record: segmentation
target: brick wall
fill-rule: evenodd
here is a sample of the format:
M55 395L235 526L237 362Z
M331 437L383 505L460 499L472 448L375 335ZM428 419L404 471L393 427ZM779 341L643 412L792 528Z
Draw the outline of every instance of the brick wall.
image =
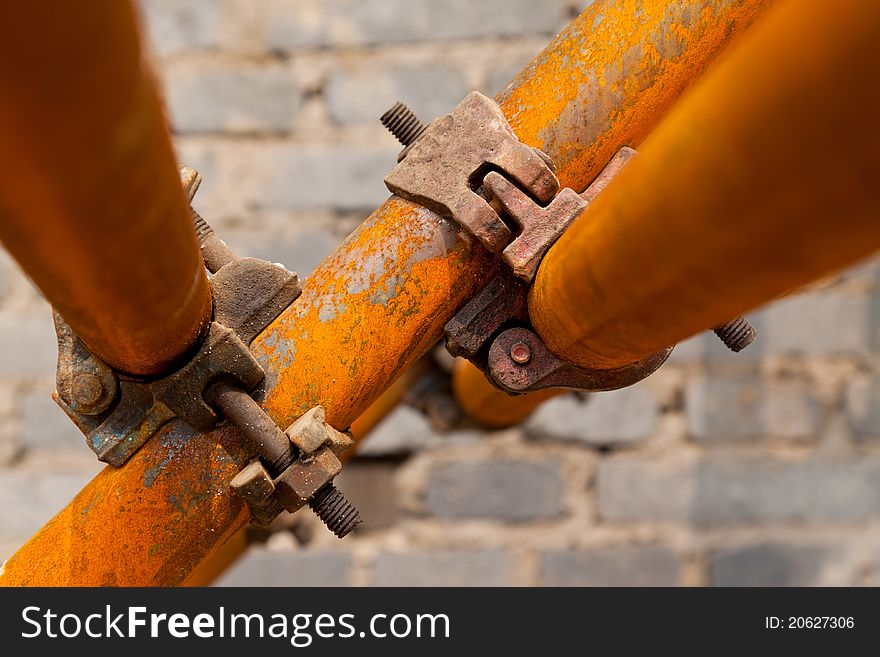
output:
M662 371L631 389L595 395L585 403L570 395L549 401L520 428L492 433L461 431L439 437L411 410L399 409L364 443L361 457L345 468L343 487L365 512L366 528L340 542L305 514L243 559L222 581L227 584L336 585L536 585L880 584L880 263L866 263L752 315L761 337L747 352L733 357L709 334L681 344ZM447 111L472 87L495 94L585 2L516 0L143 0L151 44L167 98L179 156L205 176L196 205L237 251L282 262L305 275L387 194L381 181L398 149L376 119L397 98L407 101L425 118ZM5 255L0 255L0 474L0 558L9 554L73 495L99 468L76 430L50 400L55 352L49 309Z

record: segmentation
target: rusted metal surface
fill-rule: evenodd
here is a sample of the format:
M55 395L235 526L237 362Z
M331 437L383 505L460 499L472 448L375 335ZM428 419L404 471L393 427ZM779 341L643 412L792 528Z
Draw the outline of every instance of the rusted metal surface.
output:
M249 442L254 452L259 455L273 474L277 474L287 468L298 456L287 435L262 409L256 401L241 388L226 381L220 381L205 391L205 398L213 406L239 431L243 439Z
M396 380L352 423L350 431L358 441L365 439L373 428L378 424L400 403L410 384L424 372L428 363L425 357L418 361ZM198 564L182 584L184 586L206 586L212 583L234 563L239 559L249 546L248 533L246 529L241 529ZM345 462L346 458L352 455L352 449L340 455L340 459ZM260 503L260 496L257 492L254 496L255 502ZM242 484L246 484L249 476L245 473ZM236 478L241 477L249 465Z
M371 431L402 401L410 388L430 366L429 358L423 357L415 363L389 386L367 409L352 422L349 431L355 441L359 443L368 436Z
M613 368L583 368L557 357L530 328L526 307L527 287L512 277L537 270L541 256L582 212L599 194L636 154L632 148L623 147L581 196L566 187L546 206L540 206L499 174L490 171L485 178L485 187L499 202L509 216L523 227L523 233L504 252L522 242L510 271L504 269L462 308L444 327L447 348L452 355L464 357L485 372L490 382L506 392L520 394L555 387L573 388L589 392L608 391L631 385L651 374L667 359L672 347L664 348L636 362Z
M490 259L448 221L401 199L387 200L305 283L302 297L253 342L258 359L268 373L261 404L281 427L319 402L326 408L328 421L337 428L347 427L395 378L436 342L446 321L481 284ZM639 141L678 95L736 33L752 20L765 3L650 1L619 3L599 0L548 46L500 97L501 106L521 140L546 151L557 163L557 174L564 185L583 190L621 145ZM106 468L66 507L5 563L0 585L55 585L100 584L174 585L183 581L196 565L217 552L249 520L245 505L230 491L229 482L248 461L235 431L226 427L201 435L174 420L121 468ZM674 36L674 48L650 49L653 42L661 43Z
M398 156L398 162L409 152L407 148L418 140L427 128L407 105L398 101L380 117L380 123L405 147Z
M86 3L17 2L5 7L0 27L0 145L0 240L88 347L109 365L134 375L154 375L169 369L198 339L210 318L211 306L209 291L180 183L160 101L142 54L132 4L115 0L98 0Z
M639 154L545 256L529 300L533 324L553 352L587 367L617 367L735 316L868 255L880 248L880 198L877 185L880 144L880 95L864 92L880 84L880 59L870 55L880 36L880 3L847 3L830 12L820 3L784 2L771 9L744 40L732 48L640 147Z
M445 345L451 355L474 361L479 359L481 350L505 323L512 321L528 323L528 314L526 303L528 287L521 281L512 277L505 271L496 275L455 314L444 327Z
M558 181L544 159L532 148L520 142L509 126L501 110L494 101L477 92L471 92L450 114L433 121L415 143L411 144L406 155L385 178L386 186L395 194L418 203L442 216L454 219L492 252L499 252L513 240L513 234L484 197L476 192L480 180L490 168L501 169L542 202L549 202L559 189Z
M56 333L58 356L56 371L56 389L58 396L74 413L88 415L97 415L105 412L116 397L119 384L118 378L112 368L93 356L60 315L55 311L53 318Z
M571 188L564 188L545 206L537 204L500 174L496 172L489 172L483 181L488 191L496 198L520 229L519 235L502 252L503 259L510 267L514 275L526 281L532 280L545 253L586 206L586 202Z
M615 368L580 368L562 360L553 354L533 331L522 326L504 330L492 343L488 355L488 370L492 380L505 389L513 393L530 392L547 388L570 388L594 392L614 390L632 385L645 378L658 369L666 360L671 352L671 348L660 350L644 359ZM518 359L514 357L516 349L525 357Z
M773 0L608 0L594 2L515 77L509 86L496 97L513 129L522 141L540 149L553 159L561 186L583 191L622 146L638 147L686 89L695 81L731 40L737 38Z

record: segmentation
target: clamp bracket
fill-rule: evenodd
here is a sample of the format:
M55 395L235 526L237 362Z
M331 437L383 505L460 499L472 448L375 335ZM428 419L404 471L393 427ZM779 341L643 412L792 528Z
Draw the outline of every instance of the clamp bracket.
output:
M197 351L187 363L171 374L152 381L138 380L115 371L90 352L58 313L54 313L58 352L54 399L86 436L87 443L101 461L117 466L127 461L144 443L173 418L179 417L198 431L211 430L221 419L202 394L214 382L221 379L231 380L246 390L254 390L264 378L263 369L251 354L248 346L255 336L299 296L301 290L297 275L279 265L257 259L232 257L210 277L214 315ZM198 186L198 173L183 167L180 175L190 201Z
M509 265L466 304L445 326L446 349L453 355L467 358L483 371L494 385L513 395L551 387L569 387L588 391L611 390L633 384L652 373L668 358L671 347L639 362L613 370L582 369L555 356L531 327L527 307L528 284L532 282L545 253L635 154L634 149L623 147L582 195L560 185L548 155L519 141L496 102L477 92L472 92L449 114L423 126L409 108L399 102L380 119L405 146L385 182L390 191L455 221Z

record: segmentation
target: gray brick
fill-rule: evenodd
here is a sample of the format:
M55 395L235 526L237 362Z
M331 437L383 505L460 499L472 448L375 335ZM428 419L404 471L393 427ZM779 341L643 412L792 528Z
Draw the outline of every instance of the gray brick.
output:
M519 36L525 34L553 34L568 22L566 0L548 0L538 3L521 0L393 0L269 0L263 15L263 35L270 48L284 50L308 47L321 47L345 45L364 45L412 41L462 39L490 36Z
M426 490L425 501L428 512L442 518L475 518L520 522L558 517L564 512L563 493L563 480L559 462L552 458L539 462L502 460L480 463L467 462L447 463L433 469L429 475Z
M184 2L177 0L140 0L139 4L146 24L148 40L153 50L160 54L165 55L187 50L196 50L219 46L222 40L221 35L225 5L223 0L188 0Z
M375 461L367 459L355 459L347 463L335 481L346 496L358 509L365 522L358 531L373 531L393 526L400 516L394 477L398 467L396 463L384 461Z
M12 258L4 249L0 249L0 302L10 293L12 287L12 283L15 277L19 275L15 270L16 266Z
M866 354L872 348L874 339L871 334L874 320L874 301L869 292L833 288L795 295L774 303L766 310L765 329L762 333L766 353L804 353L812 355L824 355Z
M512 561L509 554L498 551L484 551L480 552L432 552L404 553L384 552L378 555L374 568L373 581L374 586L501 586L510 585L511 579Z
M87 450L82 434L68 417L50 397L50 388L26 393L21 400L20 433L19 445L25 449L57 449L77 451Z
M543 404L528 421L527 428L530 434L554 439L581 441L590 445L624 445L637 443L649 437L656 427L658 415L657 404L651 392L644 386L637 385L621 390L590 395L584 402L573 395L567 395L550 400Z
M705 442L718 442L751 439L769 435L790 438L800 438L812 435L817 431L819 405L809 386L802 380L784 380L762 381L756 377L697 378L689 380L686 389L686 411L690 434L698 440Z
M695 463L632 457L603 460L599 466L597 479L599 515L608 520L636 522L672 521L704 527L723 527L782 524L856 523L880 517L880 458L869 456L858 458L819 458L803 461L786 460L765 455L741 455L730 452L716 452Z
M732 455L720 455L703 460L697 471L693 502L693 521L700 526L727 526L790 523L856 523L880 517L880 458L868 456L850 459L830 458L825 460L789 461L764 457L739 457Z
M436 435L423 414L406 406L399 406L386 417L381 423L376 426L358 447L358 455L372 457L405 455L432 446L438 446L443 443L443 438Z
M627 457L600 460L596 482L600 517L608 520L637 521L674 521L687 522L691 510L693 495L695 470L693 464L674 461L658 461L640 457Z
M610 586L614 587L637 586L673 586L678 583L681 566L679 558L671 549L658 546L637 547L633 546L624 546L576 551L560 551L544 553L541 557L540 568L540 584L544 586Z
M854 432L860 437L880 438L880 379L875 375L870 377L866 376L855 377L847 383L845 407L849 423Z
M505 58L502 62L492 65L487 72L484 90L486 94L493 96L505 89L510 82L520 73L539 52L542 48L524 44L519 52Z
M823 545L796 545L777 543L764 543L719 551L711 556L709 564L709 577L711 585L725 587L740 586L815 586L824 584L849 585L853 583L850 576L844 581L829 582L824 575L824 570L839 558L838 550Z
M354 146L304 147L298 144L275 144L259 148L255 154L254 169L256 174L247 190L245 201L258 208L294 210L320 208L331 208L343 210L373 209L388 198L389 193L383 182L383 177L396 161L397 148L392 144L384 148Z
M62 468L54 464L51 468L36 470L30 469L0 469L0 508L4 509L0 517L0 542L22 541L28 538L65 506L97 472L101 465L96 461L85 461L83 468ZM0 562L4 557L9 555L0 555Z
M237 133L283 133L289 130L300 107L301 93L289 69L280 65L245 65L223 62L216 64L204 64L168 67L164 78L167 101L173 129L180 133L216 132Z
M0 316L0 344L7 346L0 350L0 377L35 377L54 374L57 356L56 340L50 311L47 307L44 313L39 314L3 312Z
M257 547L251 549L217 580L215 585L232 587L251 586L282 587L326 587L351 585L351 556L347 553L339 551L315 551L271 550Z
M223 239L239 254L281 263L298 274L301 279L310 275L317 265L335 249L340 240L315 222L313 226L282 232L258 229L249 225L246 230L223 230Z
M427 65L418 67L396 68L391 70L351 71L342 70L331 75L325 92L330 116L336 121L345 125L360 124L377 124L380 116L397 100L401 100L411 107L423 122L429 122L438 116L448 113L471 90L459 72L442 65Z
M750 323L756 328L758 335L757 339L743 351L735 353L728 349L718 337L710 330L703 331L677 344L669 359L668 364L680 364L685 365L697 362L704 362L715 364L727 361L735 363L739 366L748 365L753 365L761 360L766 351L766 310L752 310L745 314Z

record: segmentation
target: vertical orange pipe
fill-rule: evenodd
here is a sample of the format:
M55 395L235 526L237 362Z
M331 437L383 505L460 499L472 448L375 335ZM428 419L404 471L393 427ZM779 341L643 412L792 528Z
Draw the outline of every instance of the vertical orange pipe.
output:
M530 298L530 314L536 329L555 353L586 366L612 367L632 362L868 255L880 248L880 61L880 2L843 2L831 9L824 3L787 0L772 8L744 39L681 102L643 144L639 154L549 251L539 270Z
M134 11L130 1L92 0L85 2L17 2L4 5L0 33L0 239L56 309L95 353L120 370L141 376L162 372L194 343L211 315L210 294L154 82L142 58Z

